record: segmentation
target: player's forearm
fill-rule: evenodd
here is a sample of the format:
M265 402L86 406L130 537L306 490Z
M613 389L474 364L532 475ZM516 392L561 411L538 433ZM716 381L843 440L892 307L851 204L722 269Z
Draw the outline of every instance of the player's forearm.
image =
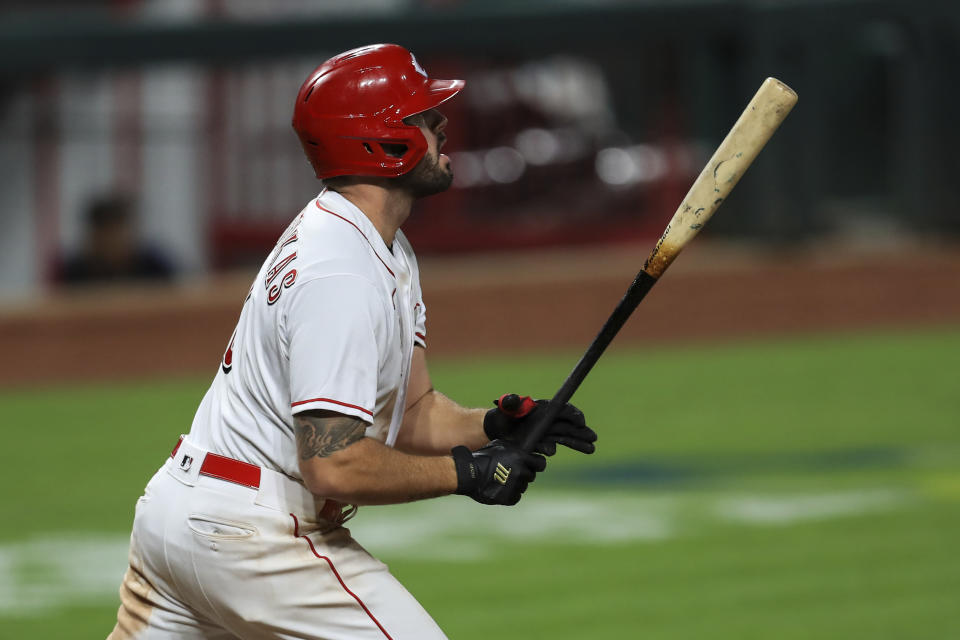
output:
M405 452L431 455L444 454L460 444L474 450L489 442L482 427L485 409L474 409L463 407L441 393L432 389L424 395L413 405L407 409L402 427L396 444L397 448Z
M457 487L457 476L451 456L416 456L397 451L371 438L365 438L346 449L325 459L315 458L309 461L301 461L300 467L307 487L316 495L346 503L360 505L396 504L453 494Z
M364 435L366 425L359 419L328 412L308 412L294 416L300 469L307 488L317 496L359 505L394 504L451 494L457 489L457 475L451 456L417 456L398 451Z

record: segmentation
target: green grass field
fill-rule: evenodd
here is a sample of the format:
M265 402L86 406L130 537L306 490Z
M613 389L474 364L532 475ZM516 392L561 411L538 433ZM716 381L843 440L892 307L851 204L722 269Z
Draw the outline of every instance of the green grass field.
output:
M960 329L923 333L809 338L719 346L646 349L613 348L575 397L601 435L598 453L592 458L561 452L517 508L484 508L458 496L403 506L363 509L351 525L357 538L389 565L453 638L655 638L659 639L956 638L960 630ZM134 500L181 432L187 429L207 380L91 385L0 393L6 440L0 454L4 515L0 523L0 638L102 638L112 629ZM431 368L436 386L464 404L484 405L506 390L549 396L578 356L571 354L434 362Z

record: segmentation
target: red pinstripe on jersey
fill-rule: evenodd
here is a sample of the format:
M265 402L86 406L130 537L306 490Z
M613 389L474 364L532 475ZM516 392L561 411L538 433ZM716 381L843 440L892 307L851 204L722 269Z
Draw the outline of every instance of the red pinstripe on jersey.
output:
M382 625L357 595L348 588L330 558L319 554L316 550L313 543L309 537L299 534L299 523L297 517L291 513L290 515L294 522L294 536L305 540L314 556L326 562L342 587L350 596L354 598L359 605L367 615L376 625L388 640L392 640L392 638Z

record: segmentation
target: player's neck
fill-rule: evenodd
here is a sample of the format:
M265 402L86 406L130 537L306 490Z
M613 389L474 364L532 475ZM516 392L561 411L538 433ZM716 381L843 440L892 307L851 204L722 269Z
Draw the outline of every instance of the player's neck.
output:
M397 231L409 216L413 201L413 197L408 193L395 189L385 188L378 185L368 184L353 184L339 188L337 192L360 209L372 223L388 247L392 246Z

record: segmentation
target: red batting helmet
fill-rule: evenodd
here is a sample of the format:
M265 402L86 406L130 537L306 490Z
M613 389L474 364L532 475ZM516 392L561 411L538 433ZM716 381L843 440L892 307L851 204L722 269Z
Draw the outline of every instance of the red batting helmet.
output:
M411 170L425 155L428 146L420 128L402 123L404 118L434 108L454 96L464 85L464 81L430 79L411 53L403 47L392 44L377 44L354 49L331 58L312 72L300 88L295 107L292 124L319 179L343 175L397 177ZM407 149L398 156L387 152L384 145L404 145Z

